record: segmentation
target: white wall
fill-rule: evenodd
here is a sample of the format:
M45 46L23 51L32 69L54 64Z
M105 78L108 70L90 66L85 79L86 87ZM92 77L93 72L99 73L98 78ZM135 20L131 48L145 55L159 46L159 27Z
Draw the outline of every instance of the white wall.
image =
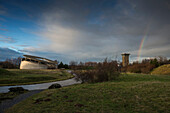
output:
M45 65L43 64L40 64L28 61L21 61L20 68L21 69L46 69L49 68Z

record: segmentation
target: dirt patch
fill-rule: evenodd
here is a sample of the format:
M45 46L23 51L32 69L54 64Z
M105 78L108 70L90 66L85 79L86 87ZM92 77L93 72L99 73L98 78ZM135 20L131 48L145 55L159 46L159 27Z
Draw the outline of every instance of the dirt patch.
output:
M48 99L43 100L47 102L50 101L52 100L48 98Z
M63 90L60 92L66 93L68 91Z
M82 104L75 104L75 107L80 107L78 108L85 106Z
M38 99L37 98L35 102L34 103L34 104L38 104L44 100L41 98Z
M53 94L49 94L47 95L48 97L52 95Z
M69 100L66 102L73 102L73 100Z
M67 98L69 97L67 95L62 98L68 99Z

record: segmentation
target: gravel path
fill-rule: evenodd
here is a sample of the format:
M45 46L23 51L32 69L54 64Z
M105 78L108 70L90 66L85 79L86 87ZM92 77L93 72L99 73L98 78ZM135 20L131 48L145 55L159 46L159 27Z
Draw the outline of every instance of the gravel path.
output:
M78 81L78 82L73 78L71 79L60 81L48 83L39 84L31 85L26 85L14 86L17 87L24 87L22 88L31 90L30 92L22 94L18 96L11 100L6 100L1 103L0 104L0 113L4 113L4 109L5 110L9 108L23 100L24 100L29 97L42 91L45 89L46 89L51 85L55 83L59 83L62 87L65 86L73 85L74 84L78 84L82 82ZM11 86L7 86L3 88L5 89L5 90ZM0 89L2 90L1 87Z

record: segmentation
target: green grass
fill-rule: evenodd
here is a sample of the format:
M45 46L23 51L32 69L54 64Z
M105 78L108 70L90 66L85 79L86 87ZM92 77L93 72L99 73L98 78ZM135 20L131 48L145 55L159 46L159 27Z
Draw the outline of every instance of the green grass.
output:
M13 73L7 70L3 69L0 68L0 73L1 77L3 75L8 75L9 76L13 74Z
M167 65L163 65L155 69L151 72L151 74L164 75L170 75L170 64L165 64Z
M159 76L155 75L133 74L126 74L128 75L123 75L118 79L116 81L91 84L82 84L65 87L58 89L46 90L27 99L15 105L11 108L6 111L8 113L57 113L55 112L64 113L103 113L135 113L133 112L142 113L166 113L170 112L170 76L163 75Z
M63 70L50 70L46 69L38 70L27 70L13 69L3 70L5 69L0 69L0 86L13 85L30 84L40 83L56 81L71 78L73 77L74 76L69 73Z

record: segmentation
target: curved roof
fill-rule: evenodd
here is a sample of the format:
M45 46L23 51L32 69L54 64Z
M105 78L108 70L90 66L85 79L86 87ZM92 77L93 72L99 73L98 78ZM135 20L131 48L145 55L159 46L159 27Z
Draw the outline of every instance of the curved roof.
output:
M123 53L120 55L130 55L130 53Z
M28 58L38 61L46 62L56 64L58 63L55 61L50 60L46 58L36 56L28 55L22 55L26 58Z

